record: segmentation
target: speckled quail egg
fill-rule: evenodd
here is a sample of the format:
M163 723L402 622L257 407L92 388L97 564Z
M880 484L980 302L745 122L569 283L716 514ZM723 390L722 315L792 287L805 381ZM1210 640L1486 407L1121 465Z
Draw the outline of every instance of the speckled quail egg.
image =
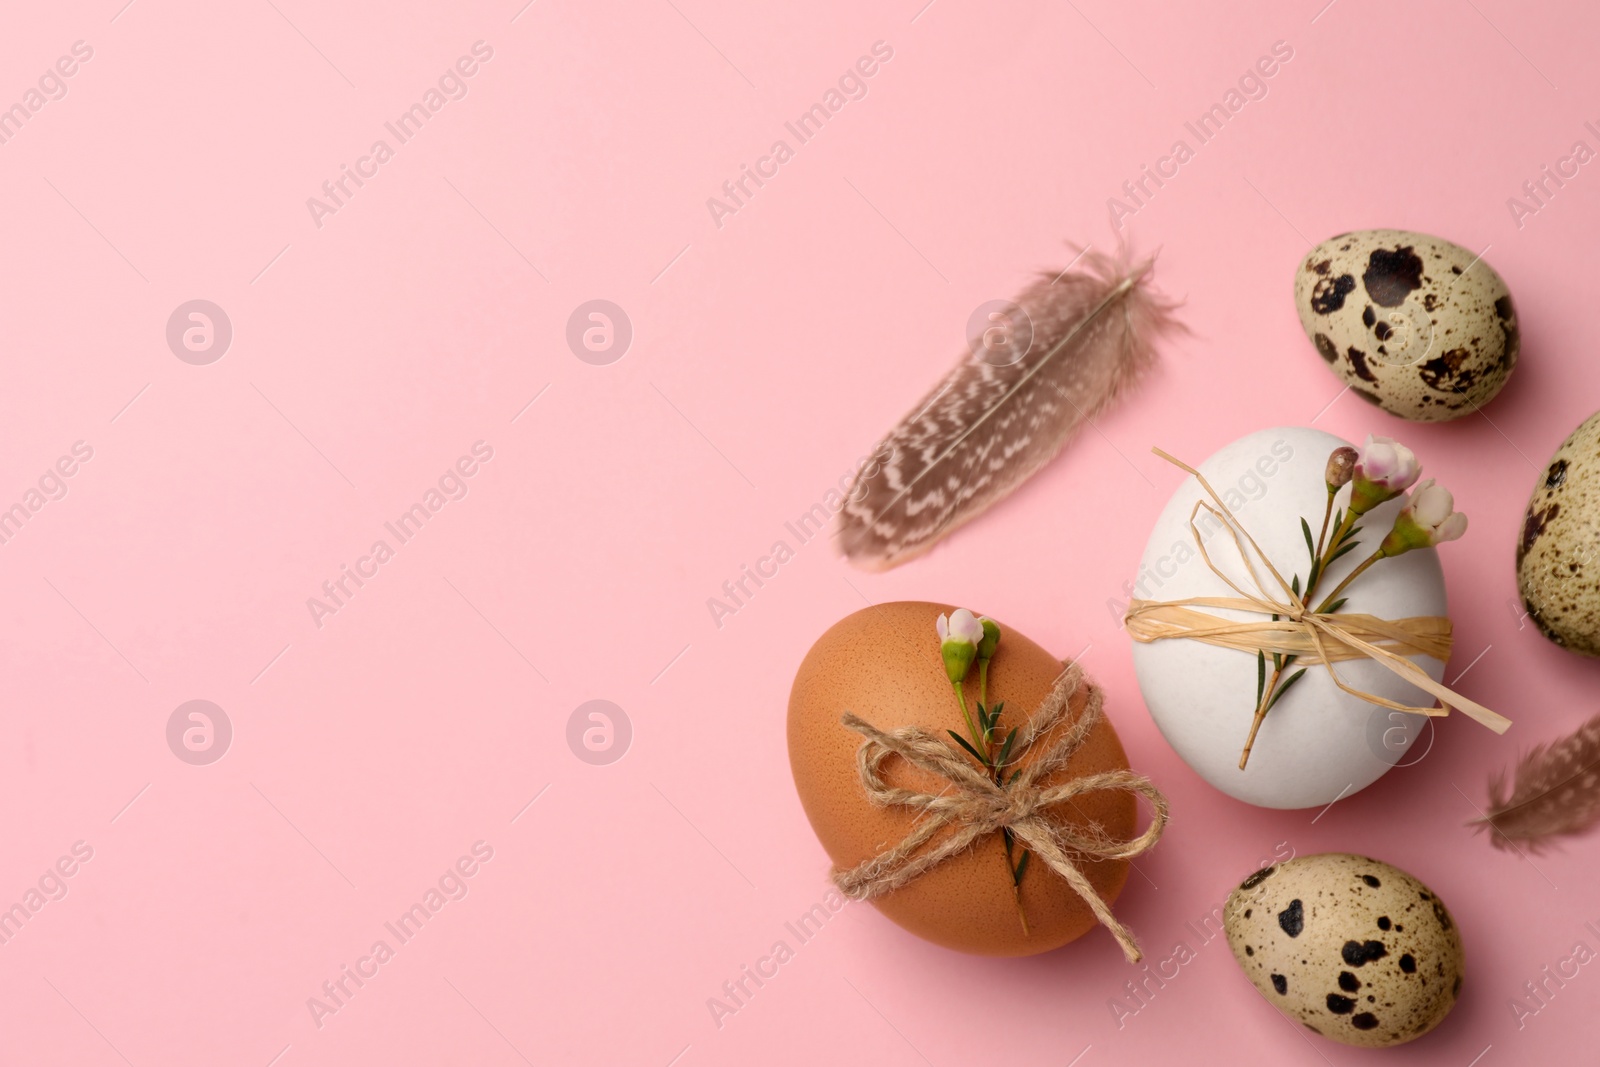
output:
M1516 314L1506 283L1487 263L1469 250L1433 236L1400 230L1378 229L1346 233L1319 244L1300 262L1295 275L1295 301L1303 328L1328 366L1357 394L1393 414L1414 421L1445 421L1469 415L1490 401L1506 383L1518 360L1519 336Z
M1565 648L1587 656L1600 656L1600 412L1583 423L1559 448L1537 482L1528 507L1517 552L1518 586L1530 617L1550 640Z
M1437 1026L1453 1007L1461 991L1464 962L1462 941L1452 917L1438 896L1414 877L1388 864L1353 854L1331 853L1301 857L1253 872L1229 897L1224 909L1224 926L1233 953L1249 979L1275 1008L1313 1032L1351 1046L1386 1047L1413 1040Z

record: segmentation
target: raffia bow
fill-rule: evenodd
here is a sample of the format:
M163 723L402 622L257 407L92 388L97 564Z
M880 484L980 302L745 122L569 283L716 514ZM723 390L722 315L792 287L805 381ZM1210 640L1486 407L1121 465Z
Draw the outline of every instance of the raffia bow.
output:
M1171 601L1132 600L1124 622L1134 640L1146 643L1169 639L1188 639L1242 651L1314 656L1340 689L1368 703L1398 711L1440 717L1455 708L1497 733L1505 733L1512 721L1436 682L1407 655L1425 655L1446 662L1452 646L1452 626L1448 617L1427 616L1388 620L1365 614L1326 614L1311 610L1198 471L1156 447L1154 453L1195 477L1216 506L1204 500L1197 501L1188 521L1198 550L1210 570L1239 595L1235 597L1194 597ZM1440 700L1437 707L1406 705L1348 685L1337 674L1332 663L1367 658ZM1195 519L1203 509L1219 522L1238 550L1255 590L1244 589L1212 562ZM1279 596L1265 583L1240 541L1241 535L1265 566L1283 595ZM1243 622L1224 619L1201 608L1241 610L1267 617Z
M1083 861L1130 859L1154 847L1169 817L1166 799L1147 778L1127 770L1100 772L1049 785L1040 784L1070 761L1103 715L1103 694L1074 662L1057 678L1040 708L1019 731L1012 749L1017 764L1033 745L1068 714L1069 700L1081 684L1089 689L1083 714L1006 785L998 784L957 747L928 731L910 726L883 732L850 713L842 717L843 725L865 737L856 754L860 779L869 800L876 806L906 808L922 816L900 844L846 871L834 869L833 880L845 896L868 901L899 888L973 846L980 839L1005 828L1069 884L1116 939L1131 963L1142 958L1135 937L1114 916L1078 865ZM1124 790L1147 798L1155 812L1148 830L1130 841L1118 841L1096 828L1061 825L1048 817L1047 809L1099 790ZM946 781L949 787L934 795L892 786L883 777L883 765L893 755Z

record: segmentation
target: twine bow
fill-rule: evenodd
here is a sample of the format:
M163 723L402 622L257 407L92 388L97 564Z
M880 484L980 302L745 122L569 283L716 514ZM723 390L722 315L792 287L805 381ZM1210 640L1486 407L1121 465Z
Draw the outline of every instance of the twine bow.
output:
M1158 448L1154 453L1195 477L1215 505L1198 500L1188 520L1197 547L1209 570L1237 593L1238 597L1194 597L1171 601L1132 600L1124 622L1132 638L1145 644L1167 639L1188 639L1242 651L1314 656L1341 690L1373 705L1410 713L1444 717L1454 707L1497 733L1505 733L1512 721L1435 681L1407 655L1426 655L1445 662L1453 645L1450 619L1434 615L1387 620L1363 613L1333 614L1313 612L1225 505L1208 481L1198 471ZM1440 700L1438 708L1408 705L1347 685L1332 667L1334 662L1367 658ZM1240 587L1211 560L1195 519L1203 509L1219 522L1238 550L1255 590ZM1242 534L1282 592L1281 598L1265 583L1239 539ZM1242 610L1267 617L1259 620L1233 622L1197 608Z
M916 726L882 732L851 713L842 718L843 725L865 737L856 754L860 779L869 800L879 807L903 807L924 816L898 845L846 871L834 870L833 879L842 892L853 899L870 900L899 888L969 848L981 838L1006 828L1070 885L1117 940L1130 963L1142 958L1135 937L1118 921L1079 867L1080 861L1131 859L1154 847L1169 816L1166 799L1147 778L1127 770L1100 772L1049 785L1040 784L1071 760L1102 716L1103 694L1074 662L1058 676L1041 707L1019 731L1012 749L1016 762L1067 715L1070 698L1082 684L1089 688L1085 710L1074 723L1003 786L952 744ZM1148 830L1130 841L1115 840L1095 826L1077 827L1050 820L1047 810L1083 794L1102 790L1125 790L1147 798L1155 812ZM889 785L882 775L882 766L892 755L947 781L950 787L934 795Z

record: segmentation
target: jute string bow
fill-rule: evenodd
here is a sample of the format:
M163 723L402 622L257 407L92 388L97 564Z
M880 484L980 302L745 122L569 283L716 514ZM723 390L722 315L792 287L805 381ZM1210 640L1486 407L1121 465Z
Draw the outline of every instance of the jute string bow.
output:
M1447 617L1427 616L1388 620L1360 613L1328 614L1311 610L1198 471L1157 448L1155 453L1196 478L1214 504L1199 500L1188 519L1198 552L1212 572L1237 593L1238 597L1194 597L1170 601L1132 600L1124 622L1134 640L1147 643L1168 639L1188 639L1242 651L1314 656L1341 690L1371 704L1403 712L1442 717L1455 707L1497 733L1504 733L1512 721L1434 681L1407 655L1424 655L1447 661L1452 645L1452 625ZM1438 708L1403 704L1345 684L1331 664L1355 659L1369 659L1440 700ZM1254 590L1243 589L1211 560L1196 520L1202 509L1212 516L1237 548ZM1264 582L1240 540L1241 535L1269 571L1282 596ZM1199 608L1240 610L1265 617L1242 622L1226 620Z
M1167 801L1147 778L1127 770L1100 772L1049 785L1041 784L1070 760L1102 717L1103 695L1075 662L1062 671L1039 710L1020 729L1012 749L1017 763L1068 714L1069 700L1081 685L1088 687L1084 713L1003 786L953 744L921 728L906 726L884 733L851 713L842 717L843 725L867 738L856 752L859 775L869 801L878 806L906 808L922 817L899 844L847 871L835 870L832 878L843 893L854 899L871 900L901 887L974 845L979 839L1005 828L1070 885L1117 940L1130 963L1142 958L1135 938L1115 917L1078 865L1084 861L1131 859L1154 847L1169 817ZM1118 841L1094 826L1079 827L1050 820L1046 810L1098 790L1125 790L1146 798L1155 812L1148 830L1130 841ZM949 787L935 795L889 785L883 775L883 765L892 755L945 780Z

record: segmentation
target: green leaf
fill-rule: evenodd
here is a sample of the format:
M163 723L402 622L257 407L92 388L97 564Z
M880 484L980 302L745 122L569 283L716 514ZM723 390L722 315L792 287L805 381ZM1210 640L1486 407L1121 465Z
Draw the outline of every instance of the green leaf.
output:
M1031 853L1025 850L1019 860L1014 872L1014 884L1020 884L1023 876L1028 866L1029 860Z
M1332 554L1329 560L1330 565L1359 546L1356 542L1351 542L1342 546Z
M1016 728L1012 728L1007 736L998 756L996 761L995 766L1002 767L1006 765L1018 732Z
M1340 598L1329 605L1323 612L1327 614L1332 614L1338 612L1347 602L1347 598Z
M988 761L981 755L978 752L969 741L951 729L949 735L980 763L980 765L988 766Z
M1343 537L1342 542L1348 543L1354 540L1362 531L1363 527L1358 525L1351 528Z
M1298 597L1300 593L1300 579L1298 574L1294 574L1292 581L1292 592Z
M1302 529L1310 558L1314 565L1317 558L1314 539L1308 522L1303 516L1301 520Z
M1007 786L1014 784L1018 777L1022 774L1022 770L1020 768L1014 772L1007 781Z
M1260 707L1262 698L1264 694L1265 682L1265 652L1258 650L1258 688L1256 706Z
M1306 669L1302 669L1297 672L1288 678L1272 697L1268 705L1268 710L1277 703L1290 688L1306 674Z

